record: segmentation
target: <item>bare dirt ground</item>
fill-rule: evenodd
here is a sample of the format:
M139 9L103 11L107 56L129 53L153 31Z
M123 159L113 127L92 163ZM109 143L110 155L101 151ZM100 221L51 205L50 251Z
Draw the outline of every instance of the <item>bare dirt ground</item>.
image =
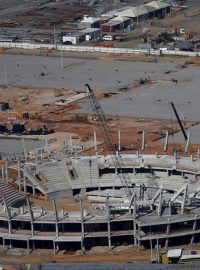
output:
M92 145L93 135L94 129L97 133L97 138L101 141L102 139L98 124L97 118L89 115L74 113L74 110L82 104L78 103L74 105L65 105L61 106L55 105L55 101L59 99L65 99L77 93L70 91L64 91L61 89L30 89L23 87L10 87L6 88L2 86L0 88L0 99L9 101L11 108L10 112L1 113L0 120L2 123L10 121L14 123L18 122L25 123L26 127L34 129L45 125L50 129L56 130L54 134L49 135L49 139L57 140L53 147L54 150L61 150L65 145L69 145L69 134L73 135L74 139L74 143L88 142L88 149L82 154L86 155L90 154L91 155L95 154L94 149L89 145ZM157 152L163 153L163 143L158 140L165 136L166 132L175 133L179 131L180 129L177 123L173 121L158 119L150 119L135 117L120 116L111 115L107 117L108 123L115 139L116 144L117 142L118 130L121 129L121 138L123 147L126 152L132 152L141 149L142 139L142 131L145 130L145 140L146 142L145 153ZM140 85L135 84L126 86L126 91L133 89L138 92ZM175 147L180 150L185 148L178 145L170 145L168 149L168 153L172 153ZM98 148L98 153L102 154L106 153L102 143ZM30 119L23 119L22 114L27 111L31 115ZM185 121L185 128L188 128L195 123L192 121ZM96 94L97 98L105 98L102 92ZM193 150L198 149L198 144Z
M84 263L88 263L117 262L121 263L125 262L126 263L130 262L135 263L149 263L151 260L151 250L144 250L142 247L139 249L131 245L129 246L125 246L113 247L110 251L108 248L99 246L93 248L89 251L84 254L73 252L58 253L57 255L53 255L48 251L42 250L36 251L38 252L33 251L29 256L23 255L19 256L13 255L7 255L4 253L0 253L0 260L6 261L11 264L15 262L20 264L25 263ZM198 250L200 247L199 245L189 245L185 246L181 246L186 250ZM156 250L153 249L152 258L156 258ZM165 252L164 248L161 252Z

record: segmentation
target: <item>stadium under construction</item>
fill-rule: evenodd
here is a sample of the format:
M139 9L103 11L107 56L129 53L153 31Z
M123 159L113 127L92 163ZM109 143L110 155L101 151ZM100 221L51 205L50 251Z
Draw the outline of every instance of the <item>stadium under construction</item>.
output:
M8 248L26 248L28 253L32 250L41 248L50 249L55 253L61 250L87 250L94 246L107 246L111 249L114 245L122 245L133 244L138 247L142 246L149 247L159 243L160 246L165 247L181 244L199 242L200 232L200 209L199 198L200 186L199 181L200 169L200 162L199 155L190 157L178 156L175 151L173 156L153 154L149 155L137 152L133 154L121 154L114 146L116 145L102 109L89 86L86 84L93 111L97 118L104 142L109 153L108 155L82 156L70 156L65 153L54 153L49 150L48 144L40 152L35 152L33 156L28 156L25 152L23 160L2 161L1 169L0 218L0 243L4 250ZM67 211L58 206L57 202L67 196L74 197L75 201L79 203L79 209ZM32 204L31 198L38 197L52 202L52 209L45 209Z
M159 241L159 245L166 246L172 246L178 243L193 243L199 240L200 235L199 178L199 158L179 158L172 156L138 155L124 155L120 157L125 165L120 174L116 169L110 156L97 156L55 159L54 158L22 163L2 163L1 201L0 228L0 242L4 249L11 247L27 248L28 253L31 249L42 248L48 248L56 251L64 249L80 249L84 250L96 245L106 245L110 248L115 245L132 243L138 246L142 245L149 247L150 243ZM80 202L80 211L65 211L57 208L57 200L68 195L73 195ZM53 211L47 211L41 208L32 207L28 197L38 194L53 201ZM125 173L130 179L128 188L131 198L120 180L120 175ZM16 171L18 176L15 180L8 174L11 169ZM89 207L85 207L83 202L86 198L90 202ZM19 192L13 189L13 183L18 186ZM30 196L21 196L22 191Z

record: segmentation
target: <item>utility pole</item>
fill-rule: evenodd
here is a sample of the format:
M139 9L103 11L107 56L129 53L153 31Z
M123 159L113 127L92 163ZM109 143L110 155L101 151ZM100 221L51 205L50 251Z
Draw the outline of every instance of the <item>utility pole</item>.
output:
M61 68L65 67L64 66L63 61L63 55L62 46L61 49Z
M55 26L54 27L54 32L53 30L54 36L54 41L55 49L57 49L56 35Z
M6 87L7 85L7 64L5 61L4 68L4 81Z

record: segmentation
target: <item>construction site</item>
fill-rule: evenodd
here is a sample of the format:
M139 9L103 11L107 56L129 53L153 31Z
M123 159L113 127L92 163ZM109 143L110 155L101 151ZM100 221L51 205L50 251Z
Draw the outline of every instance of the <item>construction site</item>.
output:
M0 148L0 262L34 263L57 262L124 262L139 263L154 262L171 263L170 258L166 255L169 249L180 247L186 250L200 250L200 190L199 91L199 56L189 56L188 51L184 56L152 55L148 53L132 54L93 52L82 53L78 50L73 52L44 49L18 49L12 46L16 41L5 40L13 28L13 22L5 19L6 14L16 14L16 9L2 7L6 2L1 5L0 13L3 26L9 30L3 40L11 47L2 46L0 56L0 136L7 148ZM44 20L51 24L50 29L57 23L57 28L51 38L53 44L61 27L74 27L74 17L100 12L103 7L101 2L68 3L67 7L75 12L60 13L66 6L66 1L47 2L45 3L27 1L18 7L24 16L32 16L25 26L18 14L15 18L19 27L33 28L31 24L37 23L38 29L44 26ZM195 34L191 29L193 24L197 25L196 17L199 11L192 6L184 13L185 7L173 13L171 17L167 15L168 3L161 4L166 8L166 18L153 18L153 24L148 23L152 35L160 30L157 24L157 20L171 29L172 24L187 31L187 36L198 38L198 25ZM121 43L126 47L135 45L141 37L135 40L112 41L114 47ZM15 151L15 140L19 140L19 149ZM112 3L107 3L106 11L111 10ZM67 25L63 24L64 19L70 14ZM30 149L29 140L36 143ZM191 15L189 24L186 17ZM12 23L11 28L4 23ZM187 257L187 262L195 258ZM160 46L167 44L163 40ZM198 52L198 45L193 51ZM166 259L161 261L162 254ZM123 31L117 34L124 35ZM199 260L197 253L195 259ZM181 37L186 37L184 32Z

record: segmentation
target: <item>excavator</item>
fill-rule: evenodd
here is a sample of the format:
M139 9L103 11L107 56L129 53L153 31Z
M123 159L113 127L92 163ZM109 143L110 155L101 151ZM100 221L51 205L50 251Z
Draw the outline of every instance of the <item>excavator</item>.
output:
M36 118L38 119L40 115L39 116L39 112L33 111L27 112L29 111L23 111L19 113L17 113L17 118L20 119L26 120L31 119L36 119Z

